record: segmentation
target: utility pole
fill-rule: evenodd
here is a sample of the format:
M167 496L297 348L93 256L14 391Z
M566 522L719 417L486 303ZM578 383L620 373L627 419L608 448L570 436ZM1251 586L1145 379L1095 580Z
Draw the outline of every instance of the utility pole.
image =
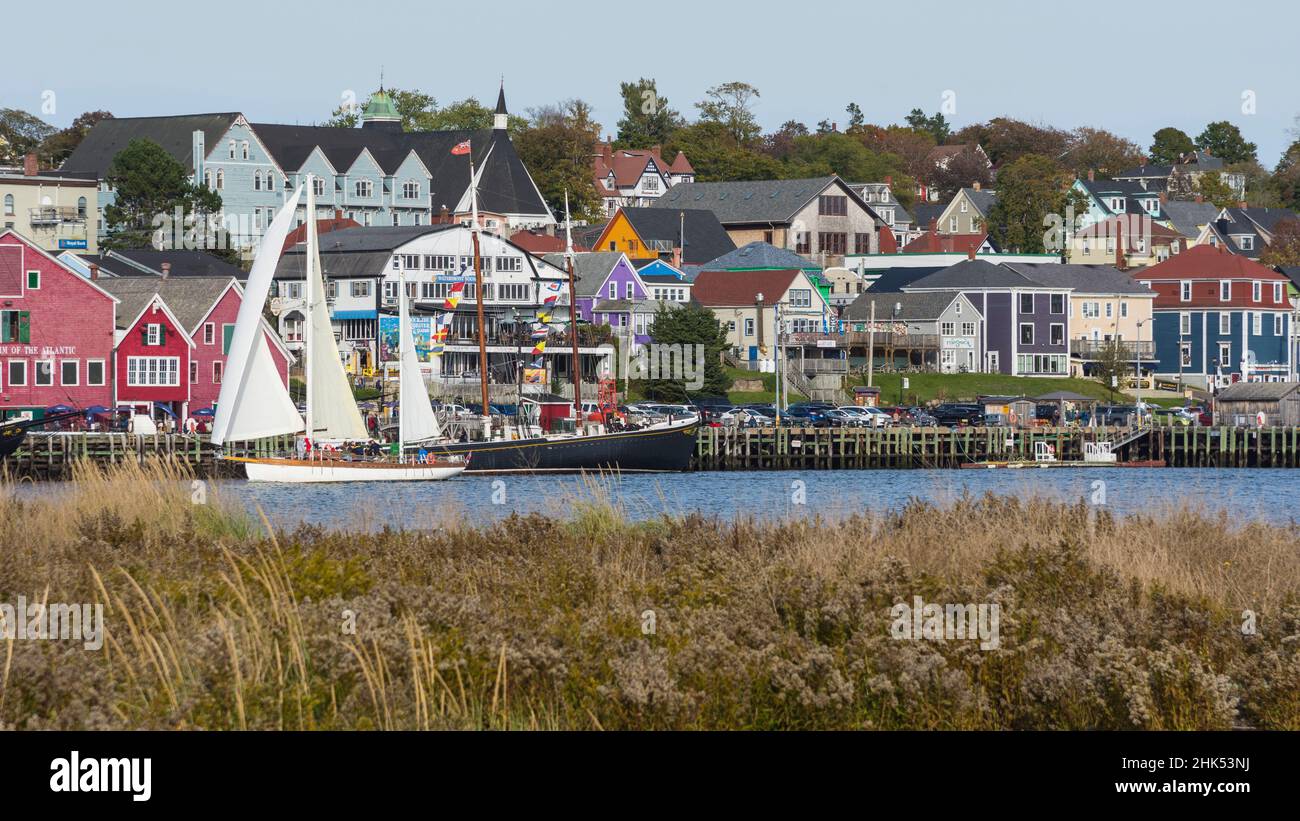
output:
M868 364L867 387L873 386L874 368L874 337L875 315L875 303L873 299L870 303L869 323L868 327L869 341L867 354L868 356Z

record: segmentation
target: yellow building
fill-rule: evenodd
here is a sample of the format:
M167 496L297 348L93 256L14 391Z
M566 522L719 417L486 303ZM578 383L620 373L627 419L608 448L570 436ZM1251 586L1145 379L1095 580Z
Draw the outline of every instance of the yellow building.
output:
M21 172L0 173L0 228L12 228L51 252L70 250L86 253L97 253L98 187L96 180L63 176L55 172L38 172L32 156Z

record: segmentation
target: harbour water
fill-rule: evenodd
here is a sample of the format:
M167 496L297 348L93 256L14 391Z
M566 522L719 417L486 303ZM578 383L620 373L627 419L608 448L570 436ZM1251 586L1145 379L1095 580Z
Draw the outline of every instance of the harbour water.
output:
M616 477L546 476L464 476L444 482L390 484L385 486L260 484L234 480L214 482L214 494L254 512L259 508L278 526L291 527L303 522L333 528L376 530L384 528L436 528L452 521L485 525L513 514L539 513L566 516L583 500L608 500L633 520L694 513L724 518L839 517L866 510L881 511L900 508L913 498L943 504L967 495L991 493L1026 498L1036 497L1103 505L1118 515L1155 514L1182 508L1225 515L1233 524L1259 520L1284 525L1295 524L1300 493L1300 478L1294 471L1263 469L1108 469L1030 470L876 470L717 472L625 475Z

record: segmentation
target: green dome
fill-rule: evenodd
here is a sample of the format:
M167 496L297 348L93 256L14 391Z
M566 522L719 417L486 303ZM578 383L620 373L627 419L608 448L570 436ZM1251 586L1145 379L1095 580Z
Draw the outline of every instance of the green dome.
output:
M400 122L401 117L391 97L381 88L370 97L361 116L362 122Z

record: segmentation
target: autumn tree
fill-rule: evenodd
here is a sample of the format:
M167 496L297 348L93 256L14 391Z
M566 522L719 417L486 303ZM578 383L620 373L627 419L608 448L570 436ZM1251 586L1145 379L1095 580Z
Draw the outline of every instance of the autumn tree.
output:
M1293 219L1285 219L1278 222L1274 227L1272 241L1261 254L1259 259L1264 265L1285 267L1300 266L1300 215Z
M940 192L941 198L946 200L956 194L960 189L973 186L977 183L982 187L992 187L993 175L984 156L972 148L961 152L951 157L944 166L932 166L922 178L931 188Z
M600 213L601 201L591 180L591 163L600 135L600 124L592 119L590 106L581 100L573 99L553 105L530 110L531 125L514 138L518 154L530 171L539 190L553 211L562 214L567 190L572 214L575 218L596 219Z
M1081 127L1070 132L1065 160L1066 166L1081 174L1092 169L1106 178L1133 166L1140 164L1142 157L1141 148L1135 143L1104 129Z
M724 123L703 120L677 130L666 146L667 154L675 156L675 152L684 152L689 159L699 181L770 180L786 176L783 164L773 157L747 145L738 144L731 131Z
M1023 253L1042 253L1057 249L1049 249L1045 238L1049 227L1049 215L1056 215L1061 222L1072 204L1078 212L1081 206L1071 188L1073 176L1064 170L1051 158L1028 153L1002 169L998 176L998 198L988 218L988 227L995 242L1001 249Z
M111 112L101 110L84 113L78 116L69 127L54 133L45 138L38 149L38 153L43 161L53 167L58 167L77 147L93 127L100 121L113 118Z
M55 132L54 128L39 118L19 109L5 108L0 110L0 162L9 163L19 163L26 154L37 151L42 142Z

